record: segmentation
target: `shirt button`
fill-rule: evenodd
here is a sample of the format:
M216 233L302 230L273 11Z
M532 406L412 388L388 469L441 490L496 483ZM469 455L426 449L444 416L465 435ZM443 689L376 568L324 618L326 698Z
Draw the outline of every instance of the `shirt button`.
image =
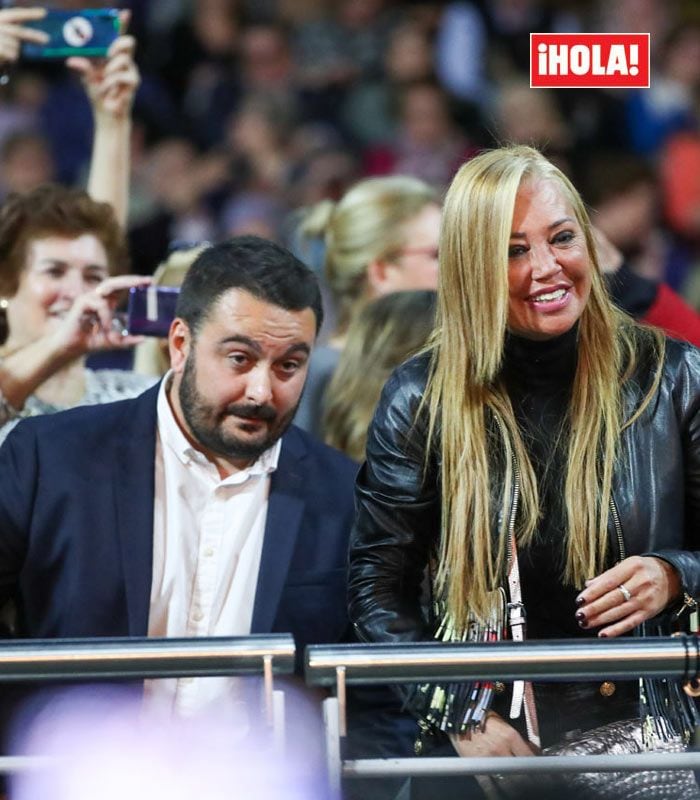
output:
M201 610L198 609L193 612L192 616L194 621L198 622L202 621L204 616Z
M601 695L604 697L610 697L614 694L616 690L616 686L614 682L610 681L604 681L600 686L599 690Z
M208 558L213 556L214 552L213 548L209 547L204 550L204 556Z

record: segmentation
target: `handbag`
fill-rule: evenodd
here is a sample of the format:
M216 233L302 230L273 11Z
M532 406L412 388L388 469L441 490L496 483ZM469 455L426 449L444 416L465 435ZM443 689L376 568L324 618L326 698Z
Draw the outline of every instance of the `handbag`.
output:
M662 771L656 770L639 772L575 773L557 778L560 789L566 792L567 800L587 800L594 797L603 800L638 800L643 797L655 800L700 800L700 792L694 773L688 770ZM687 748L679 735L671 735L657 740L651 748L647 745L640 720L636 718L607 724L586 732L580 738L546 749L544 755L618 755L650 752L684 752Z
M583 800L700 800L700 791L694 774L691 770L655 771L556 774L479 776L479 785L489 800L521 800L525 798ZM544 749L541 757L633 754L647 752L684 752L686 748L680 736L673 736L657 741L653 747L649 748L639 718L612 722L585 732L574 739Z

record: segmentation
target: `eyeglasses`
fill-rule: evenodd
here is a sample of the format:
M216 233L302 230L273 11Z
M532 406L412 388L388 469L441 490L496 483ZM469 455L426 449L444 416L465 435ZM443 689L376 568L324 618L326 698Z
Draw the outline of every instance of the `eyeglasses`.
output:
M439 260L439 252L437 248L429 247L406 247L398 251L398 255L424 255L435 260Z

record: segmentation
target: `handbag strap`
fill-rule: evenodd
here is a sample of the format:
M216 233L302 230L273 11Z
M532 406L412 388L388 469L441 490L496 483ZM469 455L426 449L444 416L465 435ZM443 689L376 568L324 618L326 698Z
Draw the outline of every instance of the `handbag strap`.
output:
M511 561L507 579L508 585L509 601L507 605L509 624L513 641L520 642L524 641L526 626L525 608L522 599L519 569L515 536L511 531L510 538ZM540 747L539 727L532 682L518 680L514 682L510 714L511 719L518 718L524 705L525 722L528 740L536 747Z

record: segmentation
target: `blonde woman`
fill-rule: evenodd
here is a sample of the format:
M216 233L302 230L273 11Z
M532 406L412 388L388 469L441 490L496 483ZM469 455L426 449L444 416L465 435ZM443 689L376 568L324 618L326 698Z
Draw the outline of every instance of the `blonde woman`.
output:
M666 611L693 606L700 586L700 390L700 352L691 345L666 339L659 331L640 326L609 302L597 260L588 215L576 190L558 169L531 147L511 147L483 153L460 168L447 194L440 240L440 274L436 331L428 351L399 367L386 386L368 436L366 463L358 476L357 515L350 556L350 614L361 636L374 642L472 638L476 629L491 638L518 638L525 630L509 580L517 560L528 638L616 637L629 633ZM428 703L422 705L423 726L443 737L461 755L529 755L577 730L638 714L637 686L595 683L515 688L519 694L480 695L483 706L477 720L449 689L446 703L427 689ZM430 568L437 620L424 615L418 594L426 565ZM679 706L665 706L670 728L684 727ZM426 693L416 692L414 703L419 712Z
M435 289L437 284L440 207L433 189L418 179L405 176L365 179L350 189L338 203L324 201L307 213L300 227L301 238L307 240L322 239L325 250L324 271L337 316L337 324L325 346L317 347L312 355L305 393L295 419L296 424L315 433L321 434L323 396L344 347L350 322L369 301L392 292L417 289Z
M350 325L345 346L326 394L324 420L324 440L358 462L364 460L367 432L384 383L395 368L425 346L434 325L436 295L434 291L418 290L391 293L366 305Z

